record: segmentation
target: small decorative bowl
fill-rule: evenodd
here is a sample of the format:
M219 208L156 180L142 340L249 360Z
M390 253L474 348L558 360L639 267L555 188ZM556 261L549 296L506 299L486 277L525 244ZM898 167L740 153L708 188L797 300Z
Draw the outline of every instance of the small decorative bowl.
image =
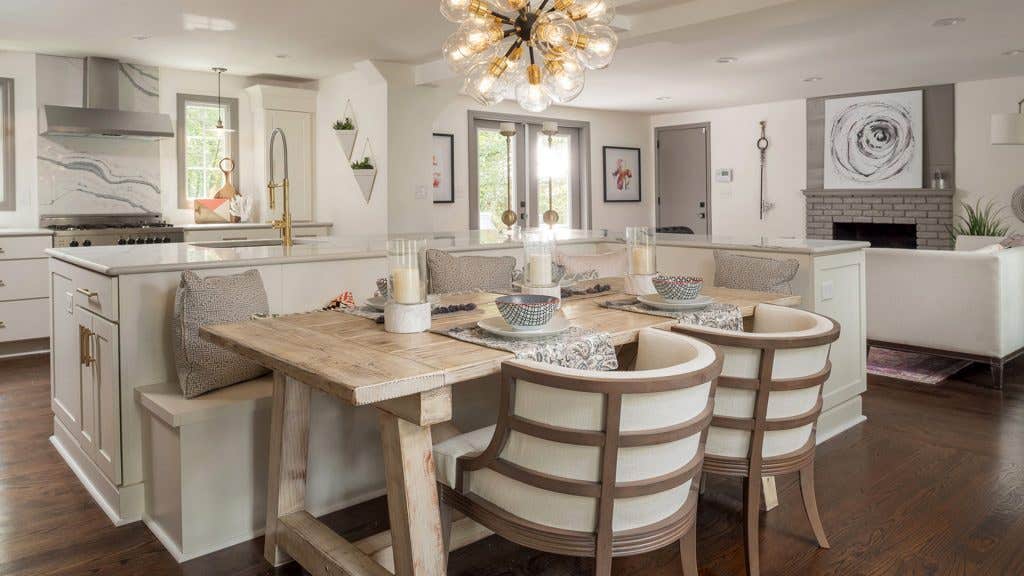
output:
M672 301L678 301L693 300L699 295L703 285L703 279L699 277L687 276L675 276L659 275L653 279L653 283L656 290L665 300Z
M524 294L520 295L512 295L499 297L496 301L496 305L501 316L510 326L520 328L532 328L544 326L549 322L558 308L559 299L549 296Z

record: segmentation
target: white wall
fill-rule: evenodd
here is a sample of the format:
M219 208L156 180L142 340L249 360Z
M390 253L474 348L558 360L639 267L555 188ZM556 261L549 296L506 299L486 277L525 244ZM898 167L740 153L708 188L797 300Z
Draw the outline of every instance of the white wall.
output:
M990 127L991 115L995 113L1008 113L1017 111L1017 103L1024 95L1024 76L962 83L956 85L956 133L957 199L973 204L980 199L984 202L992 201L994 205L1004 207L1004 222L1014 231L1024 234L1024 223L1014 217L1009 208L1012 194L1018 187L1024 187L1024 146L993 146L990 142ZM962 210L957 206L957 214Z
M317 100L316 155L316 220L334 222L333 236L386 233L388 228L388 208L389 166L387 150L388 108L388 85L371 70L360 65L360 69L322 80ZM360 158L366 155L372 155L378 169L371 200L367 203L352 174L351 165L336 137L332 127L335 120L343 119L347 115L354 115L358 133L352 156ZM366 148L366 141L370 141L370 148Z
M807 139L806 134L806 100L791 100L757 105L653 116L651 122L653 128L710 122L711 169L730 168L734 171L733 183L719 183L712 180L711 201L713 234L727 236L804 237L806 232L805 201L802 191L806 186ZM775 202L775 208L761 222L758 207L760 195L760 156L755 144L760 135L759 121L766 120L769 143L765 199ZM650 178L644 179L653 184L655 180L653 170Z
M14 79L15 119L15 177L16 211L0 211L0 227L38 227L37 174L37 152L36 71L36 55L29 53L0 51L0 77L10 78Z

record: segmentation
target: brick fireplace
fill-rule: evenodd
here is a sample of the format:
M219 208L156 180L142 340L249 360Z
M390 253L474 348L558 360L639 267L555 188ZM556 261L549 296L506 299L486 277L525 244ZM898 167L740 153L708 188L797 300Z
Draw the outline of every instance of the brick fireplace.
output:
M916 238L916 247L930 249L950 249L952 244L948 228L953 222L952 190L840 190L804 190L807 202L806 217L808 238L819 239L852 238L848 235L880 234L884 237L892 235L894 228L870 230L866 227L836 226L836 224L882 224L913 225ZM911 247L905 244L894 243L889 246ZM900 232L904 234L909 230L903 227Z

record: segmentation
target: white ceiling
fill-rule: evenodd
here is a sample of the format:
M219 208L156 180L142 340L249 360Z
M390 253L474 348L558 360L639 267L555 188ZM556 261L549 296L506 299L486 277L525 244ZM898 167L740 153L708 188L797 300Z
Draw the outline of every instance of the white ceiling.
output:
M650 112L688 110L864 90L890 88L1024 74L1024 56L1003 56L1002 52L1023 47L1024 0L619 0L620 51L609 69L588 73L588 86L574 106ZM454 27L440 16L436 0L41 0L5 0L0 3L0 48L66 55L99 55L164 66L198 70L221 64L235 74L322 78L348 69L356 61L370 59L417 63L429 62L439 57L439 46ZM954 15L968 18L964 24L936 29L931 22ZM726 65L714 63L721 56L737 57L738 62ZM802 79L818 75L824 80L808 84Z

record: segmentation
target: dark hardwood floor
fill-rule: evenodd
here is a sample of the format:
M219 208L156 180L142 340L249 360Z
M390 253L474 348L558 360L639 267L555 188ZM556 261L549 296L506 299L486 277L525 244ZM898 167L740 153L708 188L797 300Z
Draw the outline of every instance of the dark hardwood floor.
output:
M818 501L832 548L819 551L804 517L796 478L779 478L780 507L762 516L761 544L763 573L793 575L824 574L893 575L969 574L1024 575L1024 360L1008 366L1006 390L1001 393L979 387L989 377L988 367L972 367L939 386L931 387L872 377L863 402L869 421L820 447L817 462ZM58 574L147 575L236 575L301 574L294 564L275 571L263 562L259 539L178 566L141 522L115 529L47 441L52 429L46 357L0 361L0 575ZM698 552L703 576L743 574L739 482L713 478L700 507ZM450 572L454 576L564 576L590 574L590 561L536 553L493 537L452 554ZM669 546L659 552L615 561L615 575L675 576L681 574L677 547ZM333 528L355 539L380 530L386 519L380 499L328 519Z

